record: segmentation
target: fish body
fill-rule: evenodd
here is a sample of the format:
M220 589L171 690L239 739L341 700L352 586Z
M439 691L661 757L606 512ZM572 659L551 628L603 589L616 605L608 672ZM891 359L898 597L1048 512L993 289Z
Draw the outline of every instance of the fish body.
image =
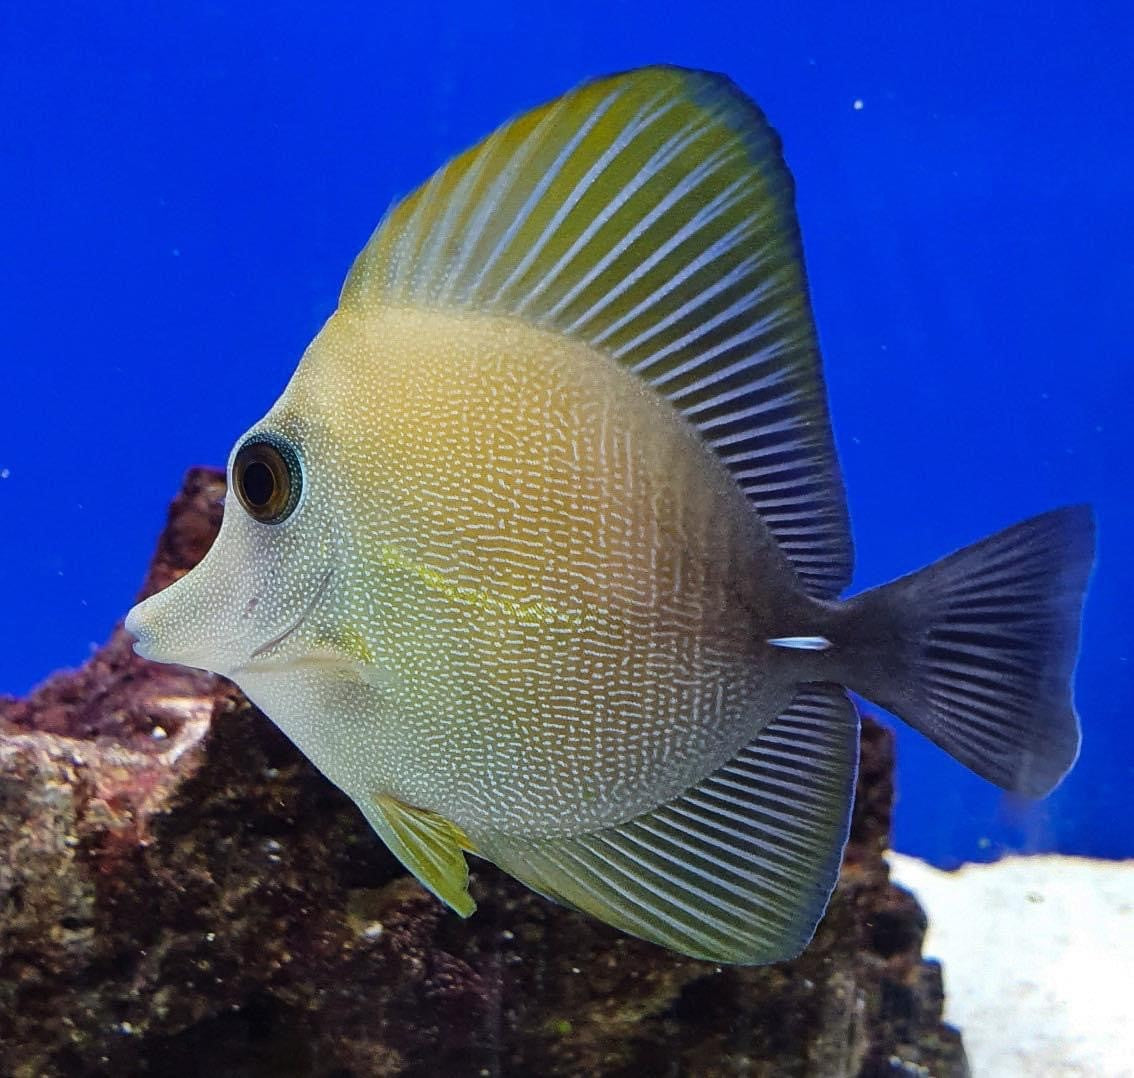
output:
M355 777L328 768L334 779L358 797L378 788L446 815L471 835L494 826L555 835L624 821L701 779L707 761L722 764L752 737L752 711L775 715L795 693L765 639L800 592L792 571L728 474L676 414L628 374L585 345L501 317L388 308L366 316L336 314L309 350L272 420L284 430L304 430L309 453L339 460L332 502L322 511L337 549L330 601L289 639L237 672L243 686L269 714L289 716L288 729L303 729L310 716L335 713L337 732L357 726L363 768ZM335 626L353 625L359 653L355 676L344 679L337 662L309 667L302 701L294 678L275 676L281 657L315 651L340 656ZM300 745L319 761L316 735ZM353 359L362 349L370 360L359 373Z
M857 754L857 719L844 685L890 707L987 778L1030 795L1045 793L1072 764L1079 740L1069 693L1080 607L1093 547L1089 512L1064 509L1018 526L886 587L840 603L852 552L787 176L775 137L751 102L720 77L655 67L591 83L500 128L391 211L353 267L339 303L273 409L237 443L229 462L231 491L218 540L200 567L129 614L139 653L228 675L351 797L408 869L461 914L471 913L465 853L483 855L550 897L684 953L725 961L764 962L796 953L810 936L834 883L847 830Z

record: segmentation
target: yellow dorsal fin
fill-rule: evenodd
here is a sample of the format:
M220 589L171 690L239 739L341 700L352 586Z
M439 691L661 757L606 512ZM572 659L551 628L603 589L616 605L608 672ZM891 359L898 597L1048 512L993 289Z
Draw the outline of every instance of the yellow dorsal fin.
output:
M424 886L463 917L469 917L477 906L468 892L468 870L464 852L473 850L470 841L460 828L436 813L411 806L387 795L379 794L372 799L382 818L380 823L371 812L366 813L391 850Z
M793 181L781 157L778 139L754 104L721 75L656 66L593 81L511 121L450 163L390 211L352 267L339 301L344 309L362 311L388 305L465 309L513 317L586 343L634 372L695 426L740 483L810 593L828 598L848 583L853 559L844 496L832 439L794 207Z

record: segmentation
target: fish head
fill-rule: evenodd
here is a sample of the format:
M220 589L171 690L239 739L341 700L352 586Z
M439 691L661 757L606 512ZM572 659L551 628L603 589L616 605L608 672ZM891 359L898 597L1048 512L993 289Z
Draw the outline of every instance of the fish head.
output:
M240 680L243 673L286 668L316 652L325 652L342 622L341 591L335 587L342 574L342 518L334 484L331 428L323 419L299 408L287 391L274 408L235 443L227 465L228 486L221 527L207 556L182 578L136 605L128 614L124 627L136 638L135 651L149 660L197 667Z

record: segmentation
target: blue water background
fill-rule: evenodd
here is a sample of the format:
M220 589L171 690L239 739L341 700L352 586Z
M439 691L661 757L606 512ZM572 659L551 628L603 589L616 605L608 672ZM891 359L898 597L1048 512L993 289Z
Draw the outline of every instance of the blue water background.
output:
M233 439L269 406L334 303L347 266L389 203L500 121L591 76L659 60L726 71L760 103L781 133L792 168L858 553L856 588L879 583L1026 515L1086 499L1097 505L1102 537L1077 685L1086 741L1078 768L1046 804L1017 806L913 734L901 730L897 846L946 864L1014 849L1134 856L1131 816L1134 751L1131 378L1134 269L1133 11L1128 3L736 4L601 3L440 5L318 4L21 4L0 3L1 424L0 429L0 691L23 692L55 668L80 663L129 606L183 470L195 463L223 464Z

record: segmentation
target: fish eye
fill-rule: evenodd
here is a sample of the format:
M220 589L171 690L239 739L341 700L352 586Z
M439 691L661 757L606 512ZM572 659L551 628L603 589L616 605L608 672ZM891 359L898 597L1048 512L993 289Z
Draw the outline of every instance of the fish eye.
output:
M302 487L302 472L298 452L289 442L273 434L260 433L253 436L239 448L234 460L232 474L232 486L243 508L258 522L277 525L289 517L298 503Z

